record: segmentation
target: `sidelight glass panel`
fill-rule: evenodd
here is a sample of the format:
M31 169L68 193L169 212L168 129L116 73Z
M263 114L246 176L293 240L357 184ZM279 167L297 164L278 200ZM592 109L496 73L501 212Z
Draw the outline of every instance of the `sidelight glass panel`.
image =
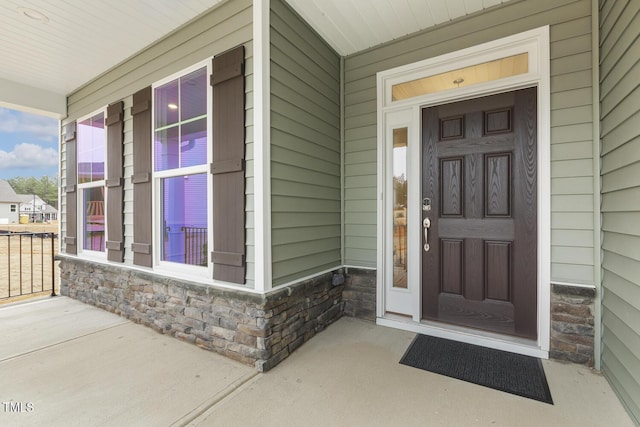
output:
M407 288L407 153L408 127L393 129L393 263L394 267L393 274L393 287Z
M411 98L427 94L439 92L460 87L464 87L477 84L506 78L522 74L528 73L528 52L516 55L507 57L439 74L434 75L411 81L393 85L392 90L392 100L397 101Z

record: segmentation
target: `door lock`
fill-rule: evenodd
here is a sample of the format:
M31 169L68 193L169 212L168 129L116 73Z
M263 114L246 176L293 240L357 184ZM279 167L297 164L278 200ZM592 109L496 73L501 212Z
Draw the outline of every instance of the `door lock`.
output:
M422 204L422 210L427 212L431 211L431 199L429 198L424 198Z

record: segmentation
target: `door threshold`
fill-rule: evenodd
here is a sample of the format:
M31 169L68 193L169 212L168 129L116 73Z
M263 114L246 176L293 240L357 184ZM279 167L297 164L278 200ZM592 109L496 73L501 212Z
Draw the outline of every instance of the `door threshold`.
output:
M445 325L440 323L423 320L424 321L416 322L406 317L388 313L383 317L379 317L375 320L377 325L399 329L430 336L438 337L494 349L545 359L549 359L549 352L540 348L537 342L533 340L487 332L453 325Z

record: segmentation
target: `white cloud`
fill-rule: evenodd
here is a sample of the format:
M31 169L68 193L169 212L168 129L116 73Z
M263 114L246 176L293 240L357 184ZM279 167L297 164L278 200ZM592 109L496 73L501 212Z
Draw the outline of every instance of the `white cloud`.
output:
M0 168L28 168L49 167L57 165L58 161L58 155L56 150L52 148L46 148L30 143L21 143L14 146L13 150L9 152L0 150Z
M0 108L0 132L15 133L22 133L29 134L38 139L53 142L57 141L57 137L59 132L57 120L44 116L16 111L4 108Z

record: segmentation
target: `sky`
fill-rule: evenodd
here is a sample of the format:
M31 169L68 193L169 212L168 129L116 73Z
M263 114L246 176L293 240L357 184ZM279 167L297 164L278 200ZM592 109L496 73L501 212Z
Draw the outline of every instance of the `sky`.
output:
M58 174L58 143L59 137L58 120L40 115L22 112L0 107L0 179L6 179L20 176L29 177L54 176Z

